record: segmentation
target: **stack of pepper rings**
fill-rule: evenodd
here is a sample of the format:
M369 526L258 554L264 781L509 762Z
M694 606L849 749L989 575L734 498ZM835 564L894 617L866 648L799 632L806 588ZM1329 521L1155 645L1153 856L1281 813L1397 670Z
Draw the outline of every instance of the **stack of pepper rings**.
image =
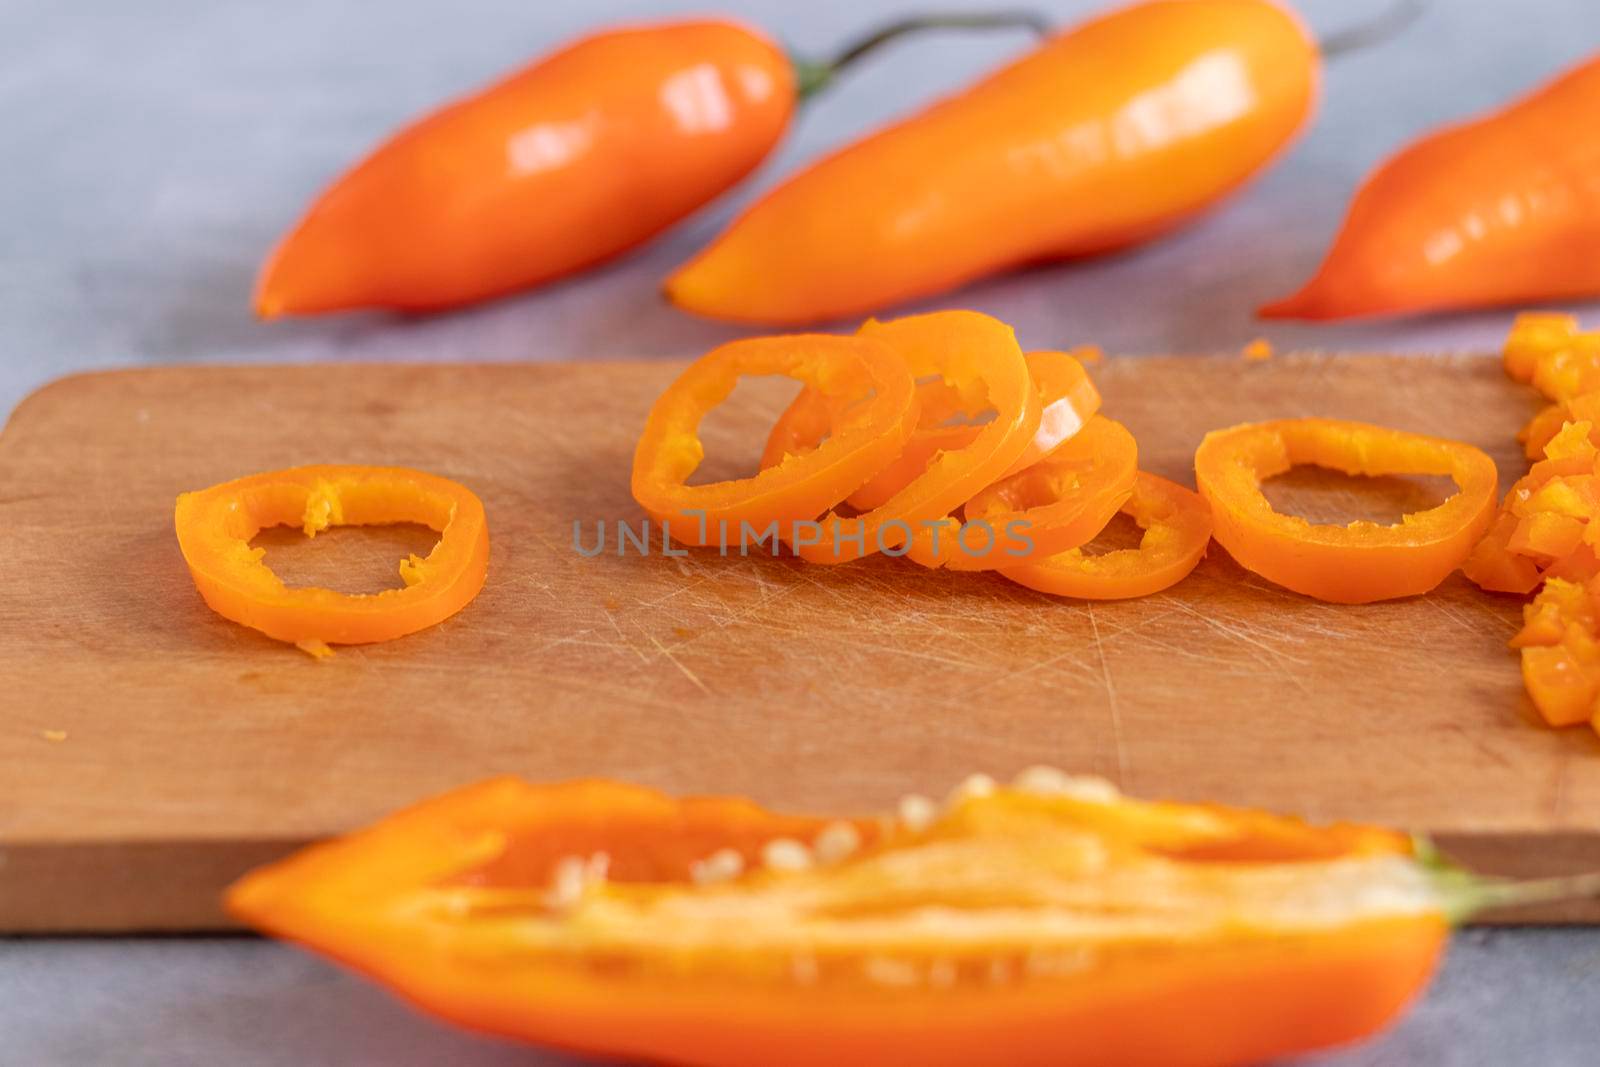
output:
M1008 325L973 311L945 311L886 322L868 321L854 336L800 335L734 341L697 360L657 399L635 452L632 480L634 498L676 541L695 546L760 546L776 554L781 542L805 561L835 565L878 552L949 570L991 570L1038 591L1086 599L1121 599L1157 593L1186 577L1204 556L1213 533L1241 565L1295 591L1333 602L1361 603L1428 592L1462 563L1492 519L1498 478L1491 458L1469 445L1356 423L1304 418L1243 425L1207 435L1196 456L1198 493L1139 469L1136 439L1122 425L1098 413L1101 398L1078 360L1060 352L1023 353ZM1260 482L1301 462L1359 475L1406 474L1450 475L1459 490L1441 505L1393 524L1318 525L1272 510ZM744 375L781 375L800 380L803 390L776 421L754 477L689 486L704 456L698 425ZM1139 547L1091 555L1081 551L1121 511L1143 530Z
M635 455L632 483L635 499L679 541L693 545L759 542L777 552L780 541L809 563L837 564L879 552L958 570L997 570L1019 582L1051 591L1098 598L1130 597L1170 585L1191 571L1205 551L1211 528L1209 509L1194 493L1138 470L1136 440L1122 425L1097 414L1101 398L1077 359L1056 351L1024 355L1008 325L973 311L947 311L881 323L871 320L852 336L804 335L743 340L721 346L695 363L655 402ZM776 374L798 379L805 387L772 428L757 476L695 487L686 483L703 458L697 428L708 410L727 396L739 376ZM1147 529L1141 549L1090 557L1075 551L1098 534L1121 509Z

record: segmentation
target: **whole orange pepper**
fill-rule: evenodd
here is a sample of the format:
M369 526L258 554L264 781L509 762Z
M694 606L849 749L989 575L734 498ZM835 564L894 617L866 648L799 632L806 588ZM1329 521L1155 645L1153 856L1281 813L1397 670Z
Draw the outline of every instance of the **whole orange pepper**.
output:
M1328 319L1497 305L1600 295L1600 127L1600 55L1503 110L1425 137L1382 164L1361 188L1324 264L1300 292L1260 309L1265 318Z
M1318 48L1295 15L1271 0L1147 0L1063 32L1036 50L967 89L825 158L764 197L711 246L668 279L665 292L679 307L702 315L760 323L801 324L850 316L952 288L981 276L1034 261L1103 252L1144 241L1188 221L1243 184L1286 147L1313 109L1320 72Z
M226 896L231 914L268 933L298 941L391 987L413 1004L471 1029L612 1059L709 1067L972 1067L1242 1067L1361 1038L1387 1025L1424 986L1446 942L1450 921L1481 905L1593 891L1593 879L1506 886L1439 866L1398 833L1352 825L1321 827L1252 811L1124 799L1106 782L1033 767L1006 787L975 775L944 803L905 797L897 815L844 819L775 815L739 798L673 798L645 788L597 780L538 786L503 777L445 795L246 876Z
M280 640L325 653L326 642L356 644L385 641L431 626L460 611L484 586L490 544L483 506L475 494L455 481L404 468L321 465L301 467L250 476L177 497L174 520L180 548L203 600L218 614ZM289 587L261 561L265 550L248 545L261 529L278 525L300 526L309 537L332 526L420 522L442 535L426 559L412 555L398 566L405 587L367 595L344 594L326 588Z
M438 309L498 296L593 265L639 244L739 180L765 157L787 126L796 98L795 73L782 51L763 34L727 21L684 21L617 29L582 38L501 81L404 128L326 190L264 265L254 301L262 317L359 308Z
M368 307L431 311L495 297L588 268L641 244L733 185L763 160L785 131L799 99L822 88L841 68L898 36L923 29L1037 26L1034 18L1011 12L912 18L882 29L827 62L792 61L768 36L727 20L672 21L613 29L580 38L515 73L404 128L328 188L266 261L254 299L263 318Z
M1362 603L1427 593L1465 561L1494 519L1498 475L1492 458L1471 445L1362 423L1316 418L1300 418L1241 425L1207 433L1195 455L1196 485L1213 510L1215 538L1241 566L1295 592L1337 603ZM1409 515L1393 526L1358 520L1347 525L1319 524L1275 511L1261 491L1261 481L1304 463L1353 475L1447 475L1456 483L1457 493L1433 509Z

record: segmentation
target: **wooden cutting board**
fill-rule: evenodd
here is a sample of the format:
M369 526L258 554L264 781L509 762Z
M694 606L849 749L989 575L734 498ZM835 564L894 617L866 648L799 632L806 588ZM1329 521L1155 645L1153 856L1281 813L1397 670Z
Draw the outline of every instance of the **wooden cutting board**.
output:
M1454 578L1425 599L1338 608L1292 595L1238 569L1219 548L1182 586L1140 601L1096 604L1053 599L992 576L938 574L884 558L832 569L767 558L578 556L572 523L639 519L627 487L632 444L652 399L678 369L669 363L584 365L358 366L157 369L66 378L20 405L0 443L0 930L200 929L222 925L216 891L245 867L441 790L505 771L540 779L606 774L678 791L744 793L781 807L842 811L885 806L910 789L938 794L972 770L1004 775L1038 762L1111 777L1136 794L1259 805L1321 819L1361 819L1426 830L1473 863L1510 874L1600 867L1600 744L1587 729L1556 733L1535 724L1506 645L1520 608ZM411 637L318 660L212 615L190 584L171 529L175 495L244 474L313 461L411 465L462 480L485 500L494 544L488 586L459 617ZM1257 364L1229 358L1112 358L1096 371L1108 411L1136 432L1145 468L1191 483L1190 456L1205 430L1248 419L1307 414L1360 418L1470 440L1492 452L1507 482L1524 468L1512 436L1535 402L1491 360L1295 355ZM264 536L269 561L292 580L327 580L355 592L396 583L395 560L430 539L403 528ZM1437 500L1436 487L1387 478L1369 484L1291 474L1273 489L1278 501L1313 518L1393 515ZM707 429L711 473L751 468L766 426L788 393L743 387Z

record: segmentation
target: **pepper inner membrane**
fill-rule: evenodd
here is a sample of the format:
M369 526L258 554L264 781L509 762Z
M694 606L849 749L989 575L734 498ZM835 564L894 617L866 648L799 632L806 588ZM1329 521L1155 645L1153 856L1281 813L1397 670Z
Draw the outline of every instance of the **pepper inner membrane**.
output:
M411 918L451 926L456 935L611 974L695 973L705 979L876 987L1002 986L1017 978L1066 979L1167 949L1174 938L1222 947L1254 933L1303 937L1353 922L1416 915L1438 907L1433 886L1394 842L1272 820L1239 822L1202 808L1124 803L1095 795L1041 795L1013 790L956 798L916 819L852 820L856 838L850 849L825 857L821 837L840 821L761 815L729 820L657 813L647 818L575 816L576 822L485 833L480 857L451 876L401 895L396 908ZM725 850L740 854L740 865L708 880L695 867ZM771 847L778 838L810 849L804 864L778 864Z

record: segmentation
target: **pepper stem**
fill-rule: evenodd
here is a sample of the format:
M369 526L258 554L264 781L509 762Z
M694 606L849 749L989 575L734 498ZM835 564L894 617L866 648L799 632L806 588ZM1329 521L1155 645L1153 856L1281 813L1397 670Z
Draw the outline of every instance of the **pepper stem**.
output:
M856 61L899 38L927 31L959 30L1026 29L1042 38L1051 32L1051 21L1040 13L1018 10L1010 11L936 13L905 18L880 27L848 45L831 58L823 61L796 58L794 62L800 99L807 99L827 86L845 69Z
M1439 852L1429 838L1413 837L1413 853L1415 860L1429 872L1444 901L1444 910L1452 925L1459 924L1488 909L1546 903L1567 902L1600 898L1600 872L1526 880L1486 878L1464 869Z
M1429 5L1429 0L1397 0L1384 11L1369 21L1349 27L1323 38L1319 49L1326 60L1364 50L1369 47L1383 43L1399 35L1423 14Z

